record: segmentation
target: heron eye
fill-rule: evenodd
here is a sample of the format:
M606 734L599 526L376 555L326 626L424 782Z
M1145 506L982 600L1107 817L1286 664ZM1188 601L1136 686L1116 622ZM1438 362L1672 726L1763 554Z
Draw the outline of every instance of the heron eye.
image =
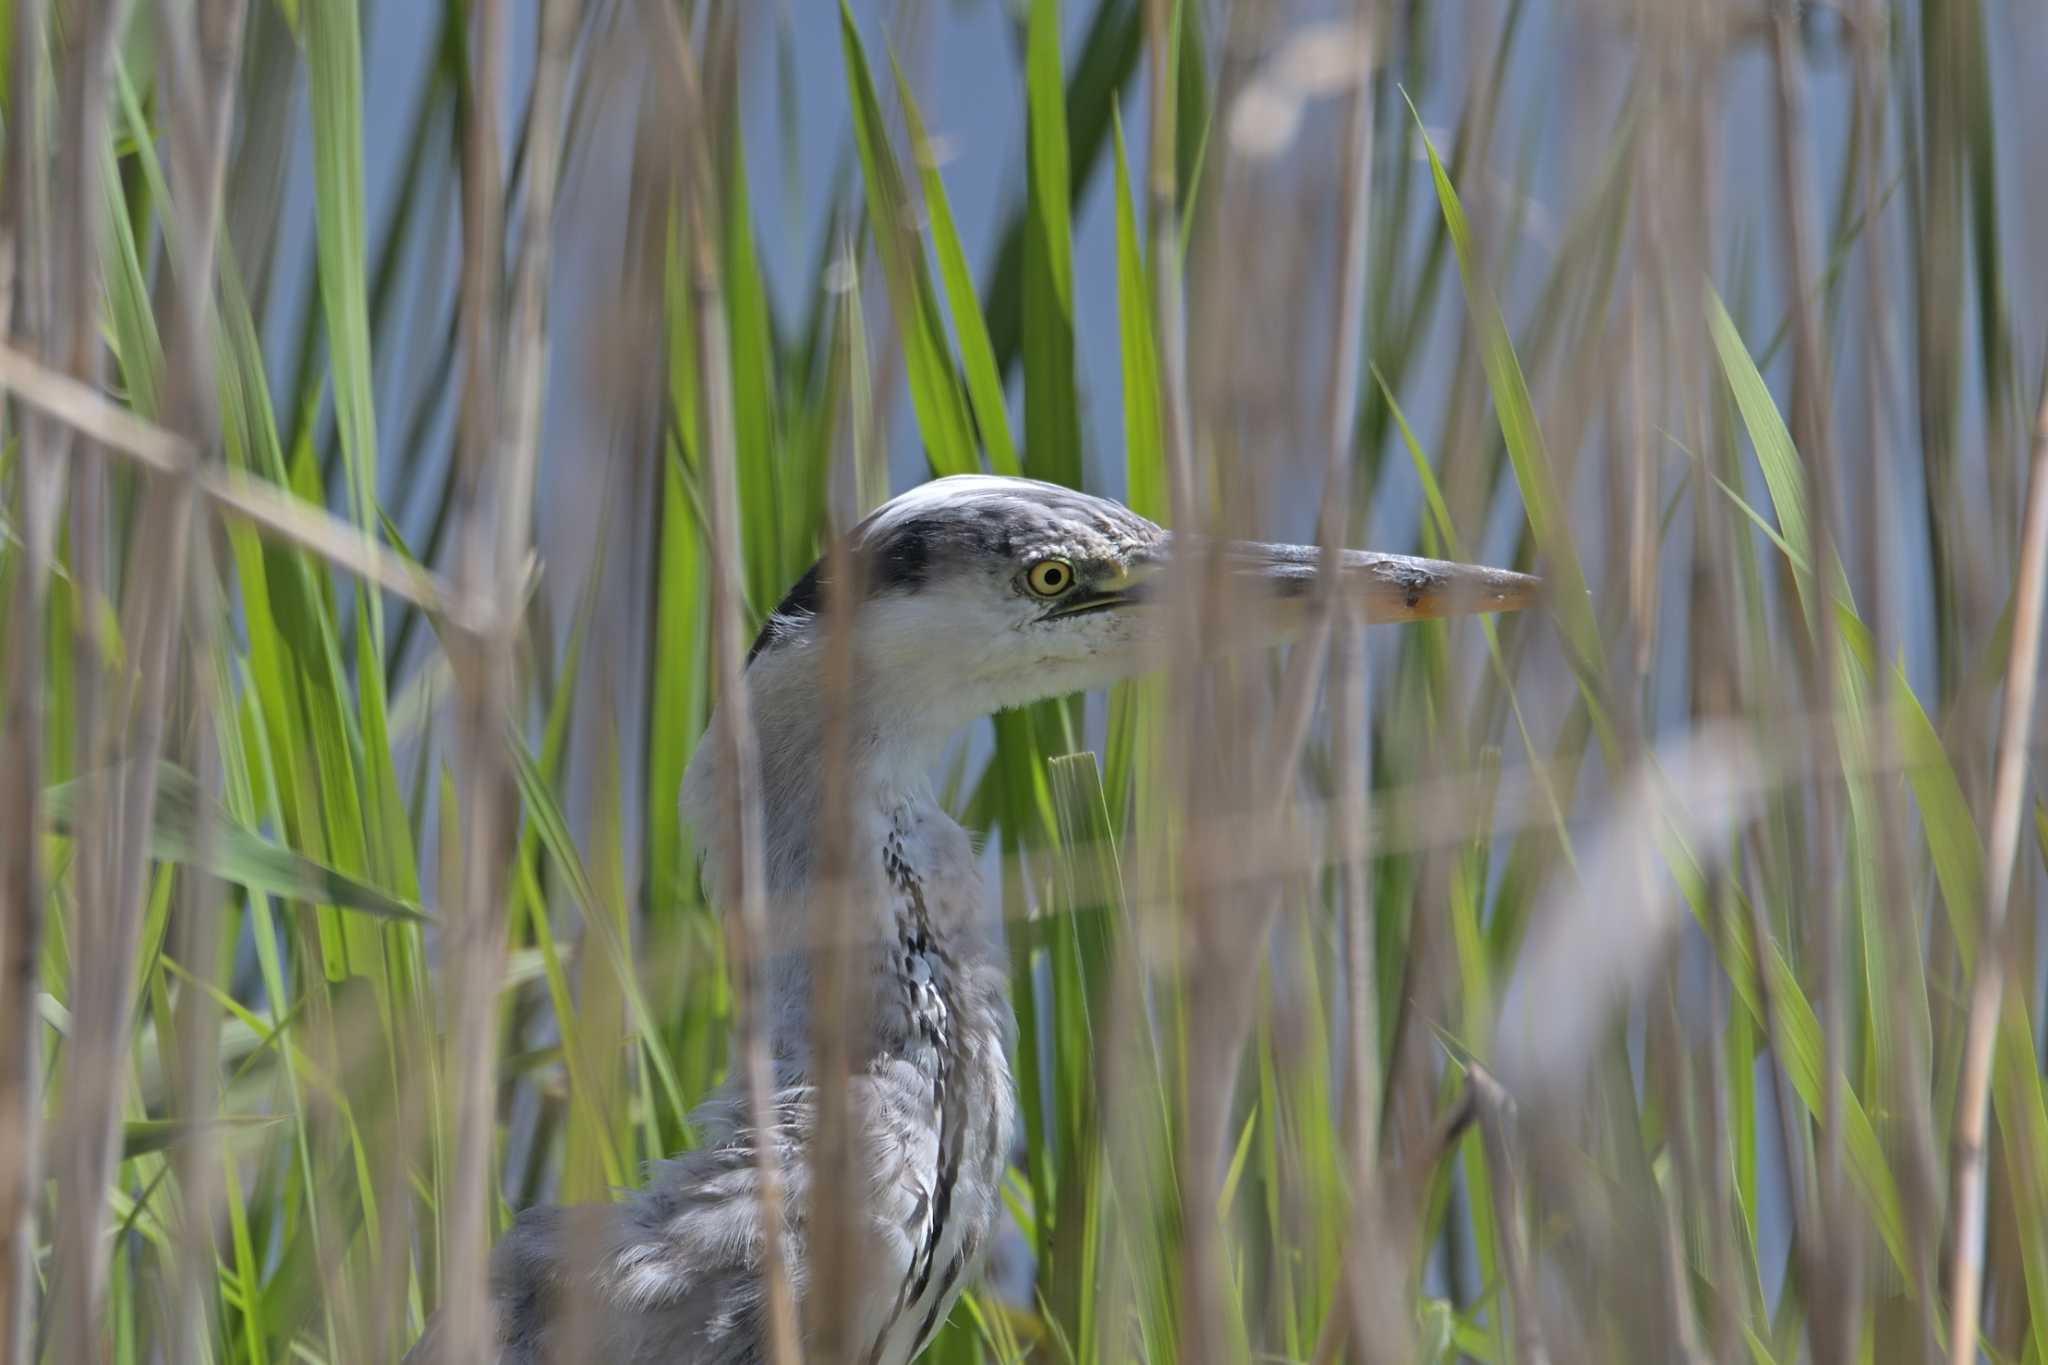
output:
M1061 559L1046 559L1031 565L1027 572L1026 583L1031 592L1039 597L1050 598L1060 595L1072 585L1075 575L1071 564Z

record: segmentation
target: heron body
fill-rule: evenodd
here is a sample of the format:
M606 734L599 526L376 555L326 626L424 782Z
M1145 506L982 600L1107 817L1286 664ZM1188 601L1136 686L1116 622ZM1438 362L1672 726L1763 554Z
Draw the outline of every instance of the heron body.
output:
M737 1078L692 1115L703 1145L656 1167L649 1185L617 1204L527 1211L499 1245L492 1268L502 1365L576 1359L628 1365L737 1365L767 1357L758 1142L772 1142L786 1189L781 1248L798 1297L809 1287L811 1213L823 1199L841 1200L850 1220L848 1320L831 1325L847 1361L903 1365L925 1347L974 1273L994 1230L1015 1105L1007 1058L1015 1030L1001 935L967 834L939 805L927 774L961 726L992 711L1104 685L1151 665L1165 632L1153 587L1174 554L1170 534L1115 502L1028 480L969 476L933 481L888 503L850 533L852 657L845 693L844 825L851 868L821 906L817 874L824 764L824 561L800 580L760 632L744 675L758 744L766 899L775 945L762 970L776 1083L771 1124L755 1130ZM1395 619L1522 606L1535 581L1501 571L1347 551L1332 561L1301 547L1233 544L1214 547L1221 563L1267 599L1257 618L1262 637L1283 640L1308 620L1317 565L1332 566L1363 619ZM804 946L820 912L837 916L852 954L852 1035L844 1039L853 1189L821 1189L813 1165L817 1117L811 1011L814 959ZM704 887L715 903L730 903L737 883L724 851L737 846L718 745L703 742L685 774L682 809L704 852ZM409 1360L438 1361L432 1328Z

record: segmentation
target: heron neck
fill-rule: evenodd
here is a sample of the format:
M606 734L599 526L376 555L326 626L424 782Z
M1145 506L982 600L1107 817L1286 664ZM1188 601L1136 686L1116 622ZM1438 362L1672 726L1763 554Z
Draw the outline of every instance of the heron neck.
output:
M757 667L750 672L749 700L759 762L763 888L770 940L764 978L771 1046L778 1065L803 1071L810 1041L812 947L826 924L878 954L877 961L896 962L905 906L915 905L920 933L944 944L962 967L999 959L1000 935L983 922L988 912L971 842L935 798L928 772L959 722L940 706L915 707L860 689L847 699L841 741L828 746L819 692L785 670ZM685 777L683 813L704 853L704 888L716 903L730 907L738 882L727 863L735 847L731 790L721 771L720 717L716 716ZM840 841L846 856L844 893L822 902L818 896L828 841Z
M907 809L950 824L932 790L928 772L965 719L943 700L858 684L844 695L839 734L827 738L827 716L808 650L761 657L748 672L750 716L759 762L764 889L771 905L799 905L816 874L819 853L828 836L846 835L858 874L862 857L876 857L875 822ZM683 810L705 851L707 889L720 898L734 883L723 864L730 840L731 788L720 772L716 716L686 774ZM832 830L825 807L828 785L835 799L833 816L850 822L841 830Z

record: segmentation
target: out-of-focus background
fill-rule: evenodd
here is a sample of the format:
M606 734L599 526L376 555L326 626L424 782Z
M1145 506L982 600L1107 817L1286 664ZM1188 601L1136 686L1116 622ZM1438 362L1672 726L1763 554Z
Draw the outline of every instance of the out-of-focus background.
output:
M983 847L1005 919L1023 1028L1012 1227L931 1354L961 1360L2048 1360L2048 950L2038 929L2048 838L2034 755L2046 474L2048 9L1997 0L1357 0L5 0L0 198L0 658L0 1360L335 1362L396 1359L517 1208L607 1197L692 1141L688 1110L724 1079L733 1007L719 913L702 902L676 788L715 698L714 621L731 610L749 632L840 526L926 476L982 468L1068 482L1203 529L1485 560L1547 577L1542 613L1396 629L1007 715L965 734L933 778ZM721 461L737 473L738 544L716 544L706 497ZM1297 763L1282 701L1308 681L1319 704Z

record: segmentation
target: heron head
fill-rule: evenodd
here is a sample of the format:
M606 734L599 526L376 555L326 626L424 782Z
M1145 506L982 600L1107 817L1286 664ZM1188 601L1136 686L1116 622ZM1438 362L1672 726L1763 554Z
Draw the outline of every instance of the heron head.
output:
M842 557L821 561L795 586L766 622L750 654L750 670L777 671L798 660L815 661L824 637L833 563L851 566L856 674L867 693L948 728L976 715L1105 685L1161 663L1170 616L1162 607L1175 560L1204 559L1236 600L1231 637L1247 645L1285 642L1313 621L1322 552L1315 547L1235 541L1211 543L1208 556L1117 502L1034 480L961 475L927 483L883 505L851 532ZM1343 551L1337 583L1361 620L1402 620L1519 608L1534 600L1538 580L1522 575L1435 560Z

